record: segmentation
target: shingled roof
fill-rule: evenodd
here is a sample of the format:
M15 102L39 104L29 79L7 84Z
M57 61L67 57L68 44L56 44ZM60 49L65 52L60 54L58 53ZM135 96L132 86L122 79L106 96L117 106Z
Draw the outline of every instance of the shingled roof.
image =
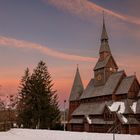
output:
M84 89L83 85L79 71L78 66L77 68L76 73L73 84L71 91L69 100L71 101L75 101L79 100L80 97L83 92Z
M74 124L82 124L83 123L83 119L79 118L72 118L69 122L69 123Z
M101 40L106 40L104 39L108 40L108 37L106 29L104 17L103 18L103 25L102 29Z
M100 61L100 59L99 59L94 68L94 70L96 70L102 68L106 66L108 62L111 57L111 55L107 56L104 60Z
M105 102L98 102L96 103L86 103L80 104L80 106L74 111L72 115L74 116L77 115L83 115L81 116L85 115L83 116L88 115L95 115L102 114L105 106Z
M84 91L81 97L81 99L90 98L101 96L103 96L110 95L114 93L118 84L122 77L124 73L124 71L121 71L117 72L111 75L104 86L94 86L94 81L92 78L88 85L86 89Z
M122 81L115 94L118 95L123 94L127 94L129 91L135 79L135 76L127 76L129 77L125 77Z
M91 124L113 124L115 122L113 121L107 121L101 118L91 118Z
M125 116L121 114L117 114L118 119L119 119L122 124L137 124L135 125L140 124L136 118L131 116Z

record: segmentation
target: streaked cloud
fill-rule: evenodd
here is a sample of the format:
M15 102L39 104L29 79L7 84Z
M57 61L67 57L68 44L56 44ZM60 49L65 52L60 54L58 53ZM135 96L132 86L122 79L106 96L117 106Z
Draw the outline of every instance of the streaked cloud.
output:
M19 40L12 38L8 37L0 36L0 46L5 46L17 48L22 49L29 49L38 51L43 54L47 54L46 55L54 57L63 59L68 60L78 61L87 62L96 62L97 60L96 58L86 57L75 55L68 54L61 52L51 49L46 46L40 45L41 44L36 44L31 42L20 40Z
M83 18L87 18L91 20L93 20L93 18L97 13L101 13L103 11L107 14L122 20L125 21L132 23L134 23L140 25L140 19L129 16L124 15L116 12L114 12L110 10L96 4L88 0L40 0L46 3L50 2L48 3L57 7L57 8L65 10L71 13L81 17Z

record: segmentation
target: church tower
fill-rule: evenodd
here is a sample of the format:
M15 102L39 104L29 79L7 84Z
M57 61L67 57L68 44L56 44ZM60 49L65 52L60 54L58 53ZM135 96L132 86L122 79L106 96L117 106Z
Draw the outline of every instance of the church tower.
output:
M70 120L71 116L71 115L75 109L79 106L80 102L80 98L84 90L84 88L80 74L79 69L77 64L77 67L76 72L73 84L70 95L69 102L69 113L68 120Z
M101 86L105 84L107 80L110 75L118 70L118 67L111 53L111 51L109 45L109 40L108 35L106 29L104 17L103 15L103 24L102 29L101 40L101 44L99 52L99 58L94 68L94 85L97 86Z

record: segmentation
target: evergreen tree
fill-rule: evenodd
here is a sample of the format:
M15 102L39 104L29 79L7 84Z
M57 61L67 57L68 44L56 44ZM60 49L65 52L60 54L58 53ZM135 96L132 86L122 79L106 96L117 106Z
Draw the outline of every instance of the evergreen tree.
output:
M27 68L24 73L24 75L21 80L19 88L18 101L17 109L18 113L17 121L19 126L21 126L22 123L23 127L28 128L30 128L31 124L31 117L32 115L30 111L30 105L29 103L31 90L30 83L30 76L29 69Z
M19 102L19 120L23 120L21 121L24 127L37 128L41 128L43 129L48 128L52 128L57 121L59 120L60 114L58 104L58 98L56 93L57 92L52 90L53 86L50 74L49 73L46 64L42 61L40 61L35 69L34 69L32 74L30 76L29 71L25 70L25 75L22 77L20 89L19 94L20 97ZM22 105L22 109L21 107Z
M5 108L5 104L3 100L2 101L0 97L0 110L4 110Z

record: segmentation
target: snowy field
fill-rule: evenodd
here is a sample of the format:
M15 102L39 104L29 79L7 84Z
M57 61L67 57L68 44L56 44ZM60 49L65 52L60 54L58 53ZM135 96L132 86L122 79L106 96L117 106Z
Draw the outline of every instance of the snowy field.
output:
M0 140L113 140L113 135L111 134L103 134L95 133L77 132L67 132L59 131L41 130L37 130L19 129L13 129L7 132L0 132ZM134 135L115 135L115 140L140 140L140 136Z

